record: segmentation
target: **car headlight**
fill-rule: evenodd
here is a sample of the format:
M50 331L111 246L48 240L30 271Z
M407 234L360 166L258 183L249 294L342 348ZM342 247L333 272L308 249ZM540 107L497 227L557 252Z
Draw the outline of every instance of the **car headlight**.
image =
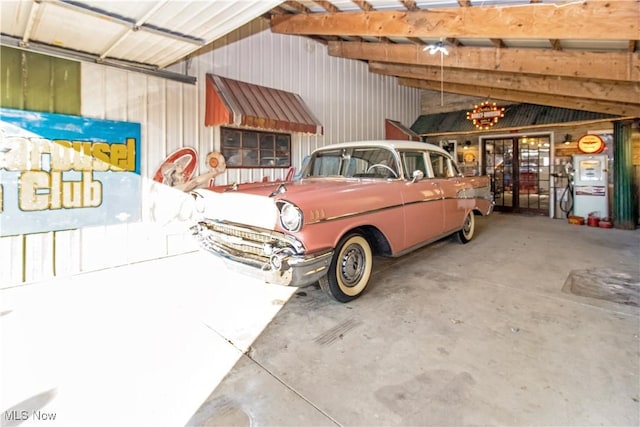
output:
M195 210L200 214L204 213L205 209L205 204L204 197L200 194L196 192L192 191L190 194L194 200L195 202Z
M298 231L301 227L303 222L303 216L302 212L298 207L293 204L289 202L281 202L279 208L280 206L280 220L281 224L285 230L294 232Z

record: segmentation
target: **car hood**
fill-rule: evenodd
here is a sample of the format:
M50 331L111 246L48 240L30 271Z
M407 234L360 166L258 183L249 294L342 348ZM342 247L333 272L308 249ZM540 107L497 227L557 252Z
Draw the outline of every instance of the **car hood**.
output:
M279 199L293 203L303 211L305 224L343 215L356 213L400 202L398 194L398 200L389 200L381 195L380 186L392 185L393 181L351 179L343 178L312 178L294 182L277 182L242 184L235 186L217 187L211 190L201 189L193 191L203 198L196 203L200 205L199 211L207 218L225 220L270 229L280 229L278 218L279 213L276 204Z

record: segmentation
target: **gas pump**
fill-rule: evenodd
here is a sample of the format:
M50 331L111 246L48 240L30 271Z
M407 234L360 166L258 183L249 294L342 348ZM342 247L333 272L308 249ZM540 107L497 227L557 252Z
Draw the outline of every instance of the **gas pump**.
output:
M573 196L574 192L573 187L573 176L574 174L572 161L568 161L557 166L556 172L551 174L554 178L555 196L555 218L562 219L567 218L572 213L573 207Z
M597 217L609 217L608 206L607 159L607 154L580 154L573 156L573 214L582 217L587 218L589 214L595 212Z

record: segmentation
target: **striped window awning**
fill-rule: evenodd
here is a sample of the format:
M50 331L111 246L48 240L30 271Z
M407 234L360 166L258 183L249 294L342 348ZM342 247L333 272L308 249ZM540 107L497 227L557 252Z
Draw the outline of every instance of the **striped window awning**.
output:
M209 126L222 125L231 125L279 131L298 132L323 135L323 127L298 94L248 83L223 77L218 75L207 74L206 87L206 100L205 125Z

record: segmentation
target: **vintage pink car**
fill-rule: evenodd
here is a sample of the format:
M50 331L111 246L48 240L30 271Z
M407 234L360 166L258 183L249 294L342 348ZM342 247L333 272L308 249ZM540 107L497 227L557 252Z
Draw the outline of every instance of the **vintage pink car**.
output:
M493 200L488 177L463 177L452 157L444 150L431 144L405 141L362 141L327 146L313 152L298 178L292 182L243 184L192 191L199 219L192 229L205 249L227 261L229 265L270 283L298 286L304 286L319 282L320 286L339 302L347 302L361 295L370 281L374 255L396 257L455 232L462 243L467 243L474 237L474 214L489 215L493 209Z

